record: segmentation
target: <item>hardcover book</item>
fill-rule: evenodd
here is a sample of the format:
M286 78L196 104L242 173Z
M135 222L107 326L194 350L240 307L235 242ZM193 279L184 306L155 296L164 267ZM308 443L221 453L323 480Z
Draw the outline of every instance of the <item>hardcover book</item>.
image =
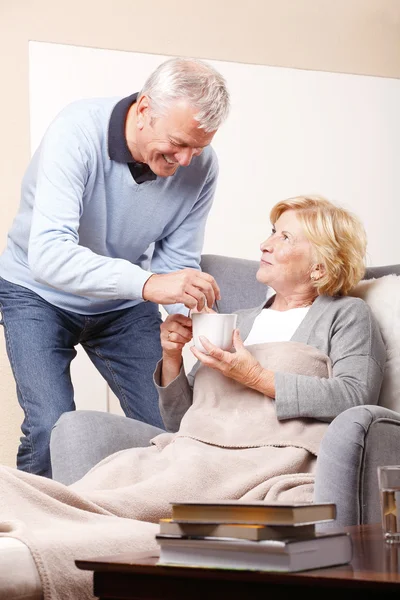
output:
M307 524L334 520L336 516L336 505L332 503L296 503L292 504L266 503L262 501L255 501L250 503L237 500L218 502L172 502L172 520L182 522L186 521L204 523L210 522L227 523L238 523L274 525L284 525Z
M315 524L283 526L229 523L224 524L216 523L197 523L172 521L172 519L161 519L159 523L160 527L159 533L163 535L170 535L190 537L205 537L224 538L228 537L258 541L266 539L275 539L298 538L310 537L314 535L316 530Z
M159 565L175 565L195 567L290 572L307 570L334 566L349 563L352 558L352 544L350 535L344 531L337 533L318 533L308 539L268 540L256 541L228 538L186 538L177 536L157 535L156 539L160 547Z

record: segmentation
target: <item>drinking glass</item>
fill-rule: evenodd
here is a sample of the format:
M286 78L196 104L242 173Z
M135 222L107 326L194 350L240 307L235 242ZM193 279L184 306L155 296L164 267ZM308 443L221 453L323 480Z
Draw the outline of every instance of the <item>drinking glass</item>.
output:
M380 495L383 534L386 542L391 543L400 543L400 465L393 465L389 466L378 466L378 480Z

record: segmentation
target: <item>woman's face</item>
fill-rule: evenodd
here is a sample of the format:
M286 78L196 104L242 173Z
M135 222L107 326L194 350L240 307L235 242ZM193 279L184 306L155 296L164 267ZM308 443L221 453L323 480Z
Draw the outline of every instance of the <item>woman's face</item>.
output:
M256 276L258 281L271 286L275 291L283 293L304 292L313 287L310 277L313 263L313 257L312 246L304 234L303 228L294 210L286 210L278 219L272 228L272 234L261 245L262 256L259 269Z

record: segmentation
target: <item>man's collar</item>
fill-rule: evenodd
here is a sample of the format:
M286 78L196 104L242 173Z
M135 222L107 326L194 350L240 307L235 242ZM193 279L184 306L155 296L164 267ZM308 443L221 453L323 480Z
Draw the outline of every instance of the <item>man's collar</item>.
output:
M125 125L128 112L133 103L137 101L138 93L135 93L119 101L115 106L111 114L108 131L108 150L110 158L116 162L128 164L131 173L137 183L156 179L156 176L147 164L137 162L133 157L128 147L125 134Z

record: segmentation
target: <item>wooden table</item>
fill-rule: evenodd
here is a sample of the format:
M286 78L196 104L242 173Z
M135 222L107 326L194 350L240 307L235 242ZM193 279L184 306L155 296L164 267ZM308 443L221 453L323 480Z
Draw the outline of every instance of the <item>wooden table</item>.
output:
M300 591L307 600L325 600L324 596L332 597L331 590L339 600L365 600L400 596L400 545L389 545L383 541L380 524L346 528L351 534L353 542L353 558L351 564L330 568L294 573L280 573L211 569L174 566L156 566L157 558L148 555L127 553L90 560L77 560L76 564L80 569L94 571L94 596L106 600L128 599L135 600L225 600L241 600L273 598L280 600L295 600Z

